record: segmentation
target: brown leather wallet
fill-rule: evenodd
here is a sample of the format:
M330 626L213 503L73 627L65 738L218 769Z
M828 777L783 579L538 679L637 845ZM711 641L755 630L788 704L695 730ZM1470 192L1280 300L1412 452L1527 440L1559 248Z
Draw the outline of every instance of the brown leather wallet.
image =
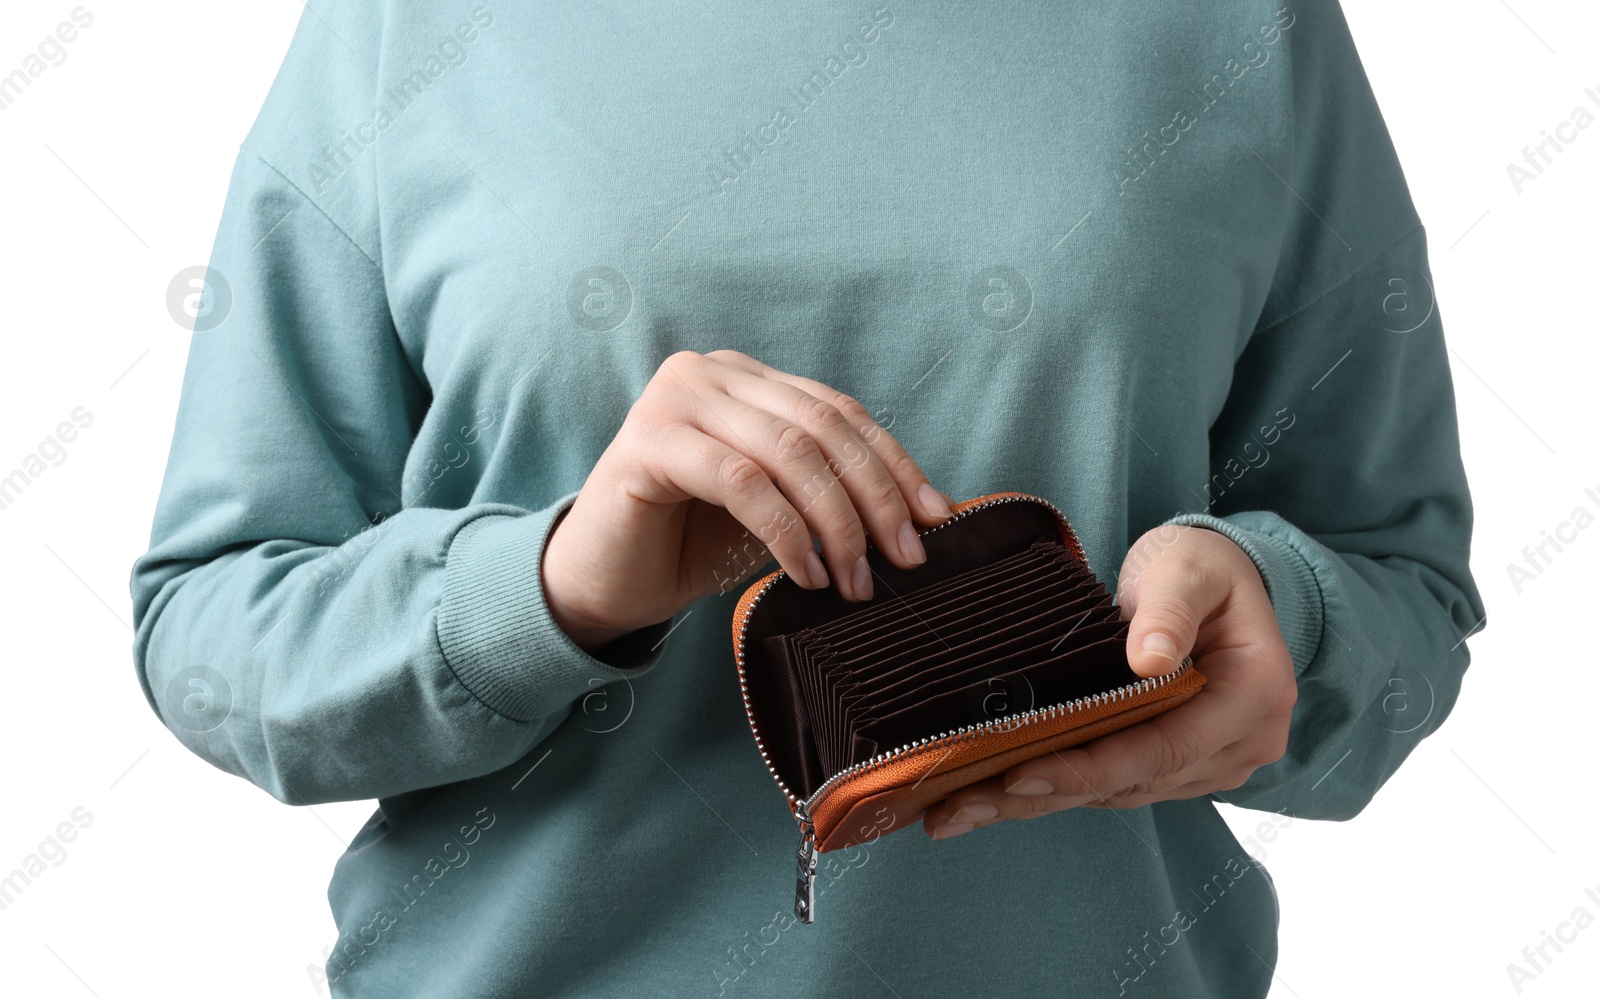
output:
M800 827L795 914L801 922L813 922L816 855L868 842L919 820L926 808L963 786L994 776L1022 762L1117 730L1179 705L1205 683L1188 658L1169 674L1142 679L1127 666L1127 626L1106 587L1094 576L1069 522L1051 502L1022 492L998 492L958 503L950 520L919 532L928 560L911 570L900 569L869 544L874 597L863 603L846 602L835 587L805 590L778 569L748 586L734 610L733 645L746 712L758 747Z

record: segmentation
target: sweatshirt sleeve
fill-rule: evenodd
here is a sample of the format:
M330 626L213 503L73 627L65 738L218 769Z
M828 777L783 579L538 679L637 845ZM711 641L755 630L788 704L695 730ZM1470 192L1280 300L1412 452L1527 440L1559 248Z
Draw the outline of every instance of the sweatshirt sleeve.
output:
M292 804L374 798L474 777L511 765L559 724L576 701L608 682L638 676L659 660L668 621L635 632L591 656L552 621L539 576L546 537L576 496L547 484L533 492L562 498L538 510L491 502L446 510L402 503L405 462L429 398L393 327L380 270L371 257L279 172L246 150L234 168L211 261L211 312L191 341L172 443L148 549L133 565L130 584L137 630L132 654L150 706L180 741L199 756Z
M1204 488L1205 509L1169 521L1217 530L1240 544L1260 570L1298 676L1298 695L1286 755L1216 800L1309 818L1349 819L1361 810L1419 742L1443 722L1457 696L1469 659L1465 636L1485 626L1485 610L1468 565L1473 510L1460 454L1451 372L1429 265L1426 230L1417 219L1393 146L1336 2L1296 4L1291 48L1293 89L1287 142L1260 149L1283 180L1286 221L1278 269L1260 320L1236 361L1231 391L1211 430L1211 476Z

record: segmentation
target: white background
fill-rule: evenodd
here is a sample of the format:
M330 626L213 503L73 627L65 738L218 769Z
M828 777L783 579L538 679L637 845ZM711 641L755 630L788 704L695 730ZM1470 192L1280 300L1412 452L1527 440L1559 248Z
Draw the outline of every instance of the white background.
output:
M0 874L17 864L80 805L94 820L0 916L0 990L15 996L316 996L310 975L335 935L324 894L334 861L371 811L370 802L291 808L192 756L157 722L132 671L128 571L147 544L190 334L168 315L164 294L175 272L207 260L235 150L262 102L303 6L290 0L225 5L171 0L160 5L88 5L96 20L0 119L4 212L0 233L4 336L0 470L9 471L79 405L95 417L67 453L0 515L4 666ZM1572 114L1600 84L1600 9L1589 0L1465 0L1459 4L1350 0L1344 6L1428 230L1477 516L1472 565L1490 612L1455 712L1354 822L1293 821L1263 847L1282 901L1282 957L1274 997L1516 996L1506 968L1581 905L1600 919L1600 858L1595 853L1600 525L1587 530L1518 594L1506 569L1583 504L1600 513L1596 407L1600 205L1600 121L1578 136L1540 178L1516 192L1505 168ZM1600 924L1581 931L1521 993L1543 997L1600 995ZM13 0L0 9L0 74L14 69L75 6L70 0ZM1227 816L1243 840L1263 815L1230 809Z

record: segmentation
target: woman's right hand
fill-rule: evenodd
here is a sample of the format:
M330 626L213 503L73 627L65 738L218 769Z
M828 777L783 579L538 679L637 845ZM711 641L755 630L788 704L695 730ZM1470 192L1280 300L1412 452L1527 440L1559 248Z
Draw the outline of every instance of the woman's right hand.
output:
M900 444L875 422L860 402L817 381L779 371L735 350L679 351L663 361L548 539L541 566L545 596L556 623L581 647L592 653L615 638L668 619L702 597L727 590L773 559L805 589L825 588L830 579L812 545L819 538L833 582L848 601L870 600L873 588L865 557L867 537L896 565L909 569L925 560L916 525L932 526L950 517L949 498L934 488Z

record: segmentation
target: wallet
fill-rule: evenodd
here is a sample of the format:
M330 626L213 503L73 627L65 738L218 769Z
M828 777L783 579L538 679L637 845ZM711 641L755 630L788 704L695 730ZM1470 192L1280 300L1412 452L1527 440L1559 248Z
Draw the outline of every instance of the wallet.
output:
M928 559L913 569L900 569L869 543L866 557L874 578L873 599L855 604L842 599L836 587L805 590L779 569L750 584L736 604L732 627L735 659L747 717L761 756L785 796L800 831L795 890L796 920L814 921L817 854L861 845L920 820L925 809L962 787L1002 773L1022 762L1093 739L1170 709L1197 693L1205 681L1188 658L1168 674L1142 679L1126 663L1127 625L1103 583L1094 576L1074 531L1055 504L1024 492L998 492L960 502L948 520L919 532Z

